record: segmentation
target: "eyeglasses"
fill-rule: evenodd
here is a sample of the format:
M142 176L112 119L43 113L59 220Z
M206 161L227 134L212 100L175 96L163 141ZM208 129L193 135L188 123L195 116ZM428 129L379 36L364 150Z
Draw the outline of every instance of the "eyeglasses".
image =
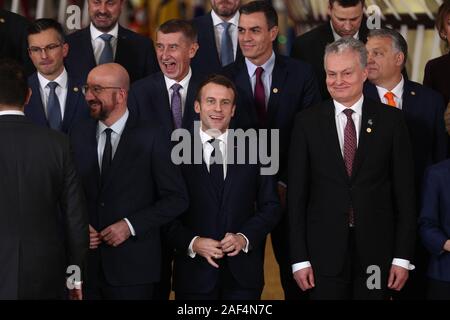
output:
M120 87L103 87L99 85L89 85L87 84L82 87L82 91L85 96L89 90L90 91L95 95L99 95L106 89L123 89Z
M50 44L45 47L41 47L33 46L28 48L29 52L34 55L37 55L43 53L44 51L46 55L47 54L51 52L53 52L58 48L63 46L63 44L57 44L53 43L55 44Z

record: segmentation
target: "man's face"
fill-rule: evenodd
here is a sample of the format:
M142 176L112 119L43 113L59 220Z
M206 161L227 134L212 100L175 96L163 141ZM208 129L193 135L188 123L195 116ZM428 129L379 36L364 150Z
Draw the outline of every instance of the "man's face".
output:
M228 19L232 17L236 13L240 6L240 0L211 0L211 4L212 8L216 14L223 18L227 18Z
M99 30L106 33L110 31L116 24L120 16L122 8L123 0L88 0L88 10L90 18L94 26Z
M367 69L361 66L359 56L356 52L350 50L346 50L340 53L331 53L327 55L325 63L326 71L326 82L328 90L333 99L342 104L348 107L357 102L362 93L364 81L367 79Z
M87 85L91 88L100 88L98 91L94 89L91 89L86 92L85 97L86 101L90 108L90 113L91 117L97 120L102 121L107 120L114 111L118 102L118 93L120 89L113 89L110 87L119 87L112 80L110 76L102 72L98 72L94 70L88 76L87 81Z
M223 133L228 127L235 110L234 98L233 90L224 86L213 83L209 83L201 89L201 102L195 101L195 111L199 114L203 131L206 131L212 129L219 130Z
M55 78L60 75L64 68L63 59L67 56L69 48L67 44L62 44L61 40L57 31L53 29L49 29L36 34L30 35L28 36L29 50L29 55L34 65L39 72L46 77ZM43 50L39 50L36 48L47 48Z
M387 37L370 37L367 42L366 46L368 53L368 77L370 81L378 85L381 85L386 82L392 80L400 75L401 73L404 57L403 53L398 52L394 50L392 40Z
M359 30L362 21L363 15L363 7L361 3L359 3L355 6L351 7L342 7L338 2L334 2L332 6L333 7L329 7L329 13L332 25L337 34L342 37L351 37L355 35Z
M274 26L270 30L264 13L260 12L249 14L241 14L239 21L239 43L243 55L256 65L262 65L269 59L272 53L273 43L278 34L278 27Z
M160 68L164 74L169 78L179 82L188 74L191 60L195 55L198 48L198 44L194 43L184 36L182 32L178 32L165 34L161 32L157 32L156 47L156 52Z

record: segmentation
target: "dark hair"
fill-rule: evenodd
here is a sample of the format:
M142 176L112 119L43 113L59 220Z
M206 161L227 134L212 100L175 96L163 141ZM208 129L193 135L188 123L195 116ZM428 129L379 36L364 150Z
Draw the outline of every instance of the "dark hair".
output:
M239 9L240 14L245 14L247 15L260 12L264 13L264 14L266 18L269 29L271 29L275 26L278 26L278 16L276 11L272 5L267 1L263 0L256 0L258 1L253 1L241 6L240 11Z
M446 18L450 13L450 0L444 0L444 1L440 7L439 7L435 23L437 29L442 40L447 41L450 43L450 39L445 39L441 33L444 31L446 23Z
M365 5L365 0L329 0L329 5L331 8L336 1L340 6L341 6L345 8L357 6L361 2L363 9Z
M395 30L386 28L383 28L379 29L374 29L369 32L368 37L368 38L375 37L379 37L390 38L392 42L393 49L404 54L404 61L403 66L404 66L407 60L408 54L408 46L406 41L402 35L398 32Z
M157 31L166 34L172 33L181 32L185 37L193 42L197 42L197 31L193 24L185 20L181 19L172 19L165 22L158 27Z
M43 18L37 20L30 24L28 28L28 35L38 34L44 31L51 29L55 30L57 32L60 39L59 39L61 43L65 43L65 33L60 23L53 19Z
M17 107L23 107L26 101L28 90L27 80L23 68L16 61L8 59L0 59L0 105L12 106Z
M212 83L223 86L233 91L234 98L233 99L233 104L235 103L237 95L237 91L236 87L232 81L228 78L222 75L214 74L210 74L206 79L202 81L198 88L196 97L195 101L200 102L201 100L201 95L203 87L204 87L209 84Z

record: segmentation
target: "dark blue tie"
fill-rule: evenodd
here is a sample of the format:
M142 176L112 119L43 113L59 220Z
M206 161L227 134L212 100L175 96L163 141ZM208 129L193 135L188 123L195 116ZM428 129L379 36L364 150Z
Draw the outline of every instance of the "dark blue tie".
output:
M47 86L49 87L50 91L47 103L47 114L49 126L52 129L60 131L62 123L61 108L59 100L56 94L56 88L59 84L55 82L49 82Z
M223 31L221 41L221 62L222 66L225 66L233 62L234 60L233 45L229 30L231 23L226 22L222 22L221 24L224 30Z
M100 37L104 42L105 45L99 59L99 65L107 63L112 63L113 61L113 50L110 42L112 38L112 35L108 34L102 34Z

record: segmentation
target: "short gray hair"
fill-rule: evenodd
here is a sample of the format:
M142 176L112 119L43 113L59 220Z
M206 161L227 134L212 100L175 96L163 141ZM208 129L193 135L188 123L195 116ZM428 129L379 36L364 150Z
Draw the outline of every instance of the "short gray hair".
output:
M377 37L389 38L392 40L392 44L393 48L396 52L401 52L403 53L405 58L404 59L403 66L404 66L407 60L408 52L408 46L406 41L402 35L398 32L396 30L385 28L381 28L383 29L375 29L370 31L368 35L368 38Z
M351 50L359 55L359 61L362 68L366 68L367 64L367 51L364 43L351 37L346 37L338 40L332 43L327 45L325 49L324 62L324 66L326 69L326 60L328 55L332 53L339 54L347 50Z

